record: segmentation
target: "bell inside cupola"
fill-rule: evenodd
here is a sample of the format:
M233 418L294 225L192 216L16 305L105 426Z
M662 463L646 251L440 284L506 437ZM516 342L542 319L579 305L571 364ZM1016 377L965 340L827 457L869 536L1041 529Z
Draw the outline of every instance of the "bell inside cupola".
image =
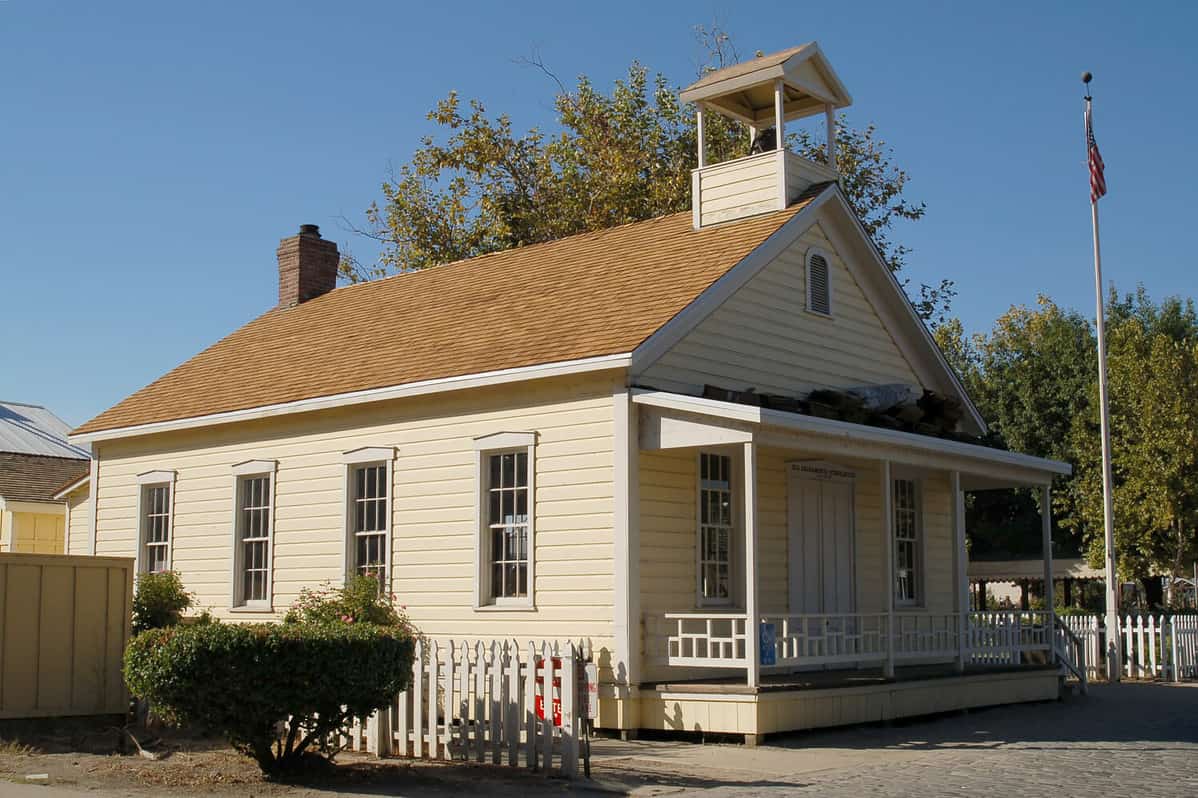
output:
M815 41L788 50L762 56L708 73L681 92L681 99L696 106L698 166L692 173L692 200L695 229L785 208L796 200L810 185L838 180L835 164L836 111L851 104L851 97ZM708 162L705 141L705 115L715 113L748 126L749 155L714 164ZM786 122L824 114L826 142L824 162L817 162L786 149Z

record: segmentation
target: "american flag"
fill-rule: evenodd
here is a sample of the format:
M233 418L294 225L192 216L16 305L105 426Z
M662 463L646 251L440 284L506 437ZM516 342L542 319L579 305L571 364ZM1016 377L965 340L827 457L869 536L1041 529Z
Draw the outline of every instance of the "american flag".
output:
M1088 164L1090 176L1090 187L1091 201L1095 202L1107 193L1104 172L1104 163L1101 156L1093 133L1091 115L1088 109L1086 115L1086 132L1088 156Z

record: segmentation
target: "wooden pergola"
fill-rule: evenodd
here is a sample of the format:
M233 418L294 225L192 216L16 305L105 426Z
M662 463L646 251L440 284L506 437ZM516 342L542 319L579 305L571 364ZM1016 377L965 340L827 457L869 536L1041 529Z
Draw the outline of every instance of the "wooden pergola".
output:
M1033 584L1043 585L1045 580L1045 569L1043 560L1039 558L1022 559L969 561L967 568L967 575L978 609L985 609L984 605L987 585L991 583L1008 583L1018 585L1021 590L1021 609L1029 609L1030 589ZM1100 581L1104 579L1104 571L1090 567L1082 558L1052 558L1052 583L1062 582L1064 606L1072 605L1074 583L1078 581Z

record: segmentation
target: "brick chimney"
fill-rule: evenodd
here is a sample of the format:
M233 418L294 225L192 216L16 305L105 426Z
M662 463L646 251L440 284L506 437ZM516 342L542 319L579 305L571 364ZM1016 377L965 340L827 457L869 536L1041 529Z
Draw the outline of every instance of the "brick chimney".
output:
M328 293L335 287L339 260L339 254L336 243L322 239L317 224L301 224L298 235L281 240L277 252L279 275L279 308L287 308Z

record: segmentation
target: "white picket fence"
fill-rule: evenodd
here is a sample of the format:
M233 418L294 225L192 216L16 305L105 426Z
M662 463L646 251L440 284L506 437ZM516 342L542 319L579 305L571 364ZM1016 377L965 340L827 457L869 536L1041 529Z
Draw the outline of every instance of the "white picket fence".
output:
M1198 678L1198 615L1149 615L1121 616L1116 632L1123 661L1123 675L1128 678L1179 680ZM1087 666L1091 679L1105 678L1107 638L1105 619L1098 615L1069 615L1059 618L1085 645Z
M579 688L584 679L582 650L572 643L529 643L522 647L513 641L433 641L417 641L411 687L399 695L394 705L352 728L346 748L375 754L525 766L534 770L559 770L566 776L577 776L585 709Z

